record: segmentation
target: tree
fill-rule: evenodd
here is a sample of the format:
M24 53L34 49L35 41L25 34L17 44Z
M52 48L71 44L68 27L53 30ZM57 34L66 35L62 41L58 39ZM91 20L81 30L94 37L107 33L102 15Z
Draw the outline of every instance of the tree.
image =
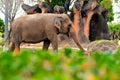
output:
M113 16L114 15L113 12L112 0L95 0L99 3L98 4L102 5L103 9L108 10L109 14L108 12L107 20L109 21L112 21L114 19ZM52 8L56 5L60 5L65 7L65 9L66 7L68 11L69 10L69 6L75 1L78 1L76 0L44 0L49 3L51 3L49 4L53 7ZM118 2L120 0L115 0ZM88 1L90 0L85 0Z
M4 28L5 30L5 34L4 39L6 39L8 34L8 22L11 24L15 17L20 6L21 2L24 2L21 0L0 0L0 10L5 16L5 28ZM8 38L8 43L10 41Z
M5 16L5 8L6 6L5 5L6 1L7 1L8 11L8 19L10 23L13 21L16 15L21 3L23 2L23 0L4 0L0 0L0 10Z

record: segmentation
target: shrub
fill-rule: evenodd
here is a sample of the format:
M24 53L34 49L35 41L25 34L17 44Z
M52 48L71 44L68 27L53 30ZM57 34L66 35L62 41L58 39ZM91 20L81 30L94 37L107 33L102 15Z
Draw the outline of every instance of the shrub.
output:
M0 19L0 34L1 32L3 37L4 29L5 26L3 20Z
M21 53L21 54L15 57L12 56L11 52L7 53L4 53L0 54L0 80L120 80L120 76L119 78L120 72L120 50L117 51L116 54L106 53L108 54L100 54L97 52L94 53L90 56L85 56L81 55L81 51L74 51L67 48L61 51L57 54L53 53L49 51L41 51L35 50L37 51L27 50L29 51L23 50ZM68 52L69 54L69 56L65 54Z

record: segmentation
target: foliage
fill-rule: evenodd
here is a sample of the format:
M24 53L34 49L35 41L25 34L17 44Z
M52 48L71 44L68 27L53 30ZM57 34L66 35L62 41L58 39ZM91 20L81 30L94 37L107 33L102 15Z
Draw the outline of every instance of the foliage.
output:
M4 26L5 26L3 21L4 20L0 19L0 32L3 33L4 31Z
M108 10L109 14L108 12L107 19L108 21L112 21L114 19L113 16L114 15L113 12L112 0L97 0L100 5L102 5L102 6L104 10Z
M2 39L1 41L0 39L0 45L4 44L3 43Z
M119 39L120 41L120 24L114 24L110 23L109 26L109 30L111 39Z
M0 19L0 34L1 32L3 38L4 35L4 27L5 27L4 23L2 19Z
M120 77L120 49L114 54L106 53L108 54L100 54L97 52L94 53L90 56L84 56L81 51L74 51L71 49L65 49L61 51L58 54L50 52L51 51L41 51L35 50L37 51L29 50L28 51L24 50L21 53L21 54L15 57L12 56L11 52L8 53L6 52L0 54L0 80L118 80L120 79L119 75ZM66 54L69 53L68 55Z
M64 4L62 0L51 0L51 3L50 4L53 9L55 5L63 6Z

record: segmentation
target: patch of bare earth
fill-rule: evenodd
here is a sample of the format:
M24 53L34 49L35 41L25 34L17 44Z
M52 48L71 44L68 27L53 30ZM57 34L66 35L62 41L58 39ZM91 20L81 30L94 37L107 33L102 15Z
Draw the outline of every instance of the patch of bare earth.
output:
M102 53L105 52L114 52L118 47L118 46L117 42L113 41L105 40L98 40L100 41L95 41L91 42L88 44L81 44L83 48L87 49L87 51L91 53L91 52L98 51ZM70 48L75 49L79 49L75 43L72 39L65 39L67 40L59 41L59 49L64 48ZM44 42L42 42L35 44L31 44L23 43L21 44L21 48L34 48L32 49L37 48L38 48L42 49L43 43ZM50 44L50 49L52 49L51 45ZM1 40L2 40L1 36L0 39Z

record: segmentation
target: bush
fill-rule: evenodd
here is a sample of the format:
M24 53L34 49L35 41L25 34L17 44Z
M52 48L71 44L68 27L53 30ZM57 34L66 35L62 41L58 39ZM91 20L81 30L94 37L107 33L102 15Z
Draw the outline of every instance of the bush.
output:
M117 51L116 54L109 54L111 53L103 54L99 54L98 52L94 53L90 56L84 56L80 54L82 54L81 51L74 51L68 48L61 51L57 54L53 53L49 51L35 51L29 50L27 51L23 50L20 55L19 55L15 57L12 56L11 52L7 53L4 53L0 54L0 80L120 80L120 76L119 78L120 72L120 50ZM67 52L69 53L67 56Z
M3 20L0 19L0 34L1 32L3 37L4 29L5 26Z
M109 24L110 37L112 39L119 39L120 41L120 24Z

